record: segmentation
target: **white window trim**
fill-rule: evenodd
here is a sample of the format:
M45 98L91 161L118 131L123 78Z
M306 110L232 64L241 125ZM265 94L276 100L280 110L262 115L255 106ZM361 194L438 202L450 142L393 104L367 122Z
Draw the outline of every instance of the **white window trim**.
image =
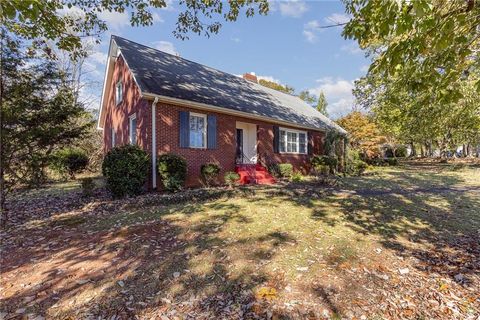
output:
M280 153L285 154L301 154L303 155L308 154L308 135L307 131L298 130L287 128L279 127L279 133L281 137L281 131L285 131L286 135L285 134L284 149L286 151L281 151L279 150ZM297 152L287 152L287 143L288 139L287 136L288 136L287 132L293 133L297 133L297 138L296 142L297 146ZM305 152L300 152L300 135L301 133L305 135ZM280 140L279 143L281 142Z
M122 80L118 80L115 87L115 103L116 105L120 104L123 100L123 84ZM119 95L119 86L121 89L121 95Z
M204 118L204 127L203 134L204 140L203 138L204 144L204 146L200 147L194 146L188 146L191 148L196 149L207 149L207 128L208 124L207 119L207 115L205 114L190 112L189 115L189 145L190 145L190 132L191 134L190 127L190 117L192 117L192 116Z
M137 141L133 141L132 121L136 119L136 115L134 112L129 118L129 140L130 144L137 144ZM136 138L137 136L137 132L135 132L135 136ZM136 131L137 127L136 125L135 131Z

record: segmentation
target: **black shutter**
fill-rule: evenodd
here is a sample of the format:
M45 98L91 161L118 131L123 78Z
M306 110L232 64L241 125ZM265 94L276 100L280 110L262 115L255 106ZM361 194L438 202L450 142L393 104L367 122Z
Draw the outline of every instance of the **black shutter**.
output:
M313 135L309 132L308 133L307 146L308 150L307 148L308 155L313 155L314 143L313 139Z
M208 149L216 149L217 145L217 120L215 115L208 115L207 118L207 145Z
M179 128L179 135L180 147L183 148L188 148L189 146L189 112L184 111L180 111L179 114L179 121L180 119Z
M273 148L275 153L279 153L280 134L280 131L278 126L273 126L274 135L273 142Z

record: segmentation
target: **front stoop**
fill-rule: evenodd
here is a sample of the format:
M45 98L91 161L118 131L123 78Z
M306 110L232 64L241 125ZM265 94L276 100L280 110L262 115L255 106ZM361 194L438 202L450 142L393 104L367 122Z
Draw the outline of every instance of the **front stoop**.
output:
M265 167L259 164L244 164L235 166L235 170L240 176L240 184L244 185L247 184L260 184L269 185L277 183L272 175L268 171Z

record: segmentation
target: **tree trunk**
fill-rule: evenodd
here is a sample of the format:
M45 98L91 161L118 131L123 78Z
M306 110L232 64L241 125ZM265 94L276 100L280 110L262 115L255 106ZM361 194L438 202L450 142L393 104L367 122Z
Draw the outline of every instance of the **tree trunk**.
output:
M424 149L422 143L420 146L421 157L424 158L425 156L425 154Z
M5 176L4 167L3 160L4 162L3 135L3 106L3 96L4 92L3 73L3 49L4 42L3 40L5 36L3 27L1 31L0 54L0 224L3 230L5 226L8 218L8 214L6 206L6 195Z

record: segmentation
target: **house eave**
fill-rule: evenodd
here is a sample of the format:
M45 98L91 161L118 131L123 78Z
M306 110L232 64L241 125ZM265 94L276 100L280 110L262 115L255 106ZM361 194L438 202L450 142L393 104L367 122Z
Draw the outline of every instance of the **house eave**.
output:
M267 122L286 126L294 128L310 130L322 132L326 133L326 130L322 128L311 126L301 125L297 123L285 121L265 116L252 114L250 113L234 110L203 103L187 100L169 97L152 93L143 92L142 97L148 100L153 100L157 98L159 102L168 103L200 110L217 112L219 113L237 116L254 120L258 120Z

